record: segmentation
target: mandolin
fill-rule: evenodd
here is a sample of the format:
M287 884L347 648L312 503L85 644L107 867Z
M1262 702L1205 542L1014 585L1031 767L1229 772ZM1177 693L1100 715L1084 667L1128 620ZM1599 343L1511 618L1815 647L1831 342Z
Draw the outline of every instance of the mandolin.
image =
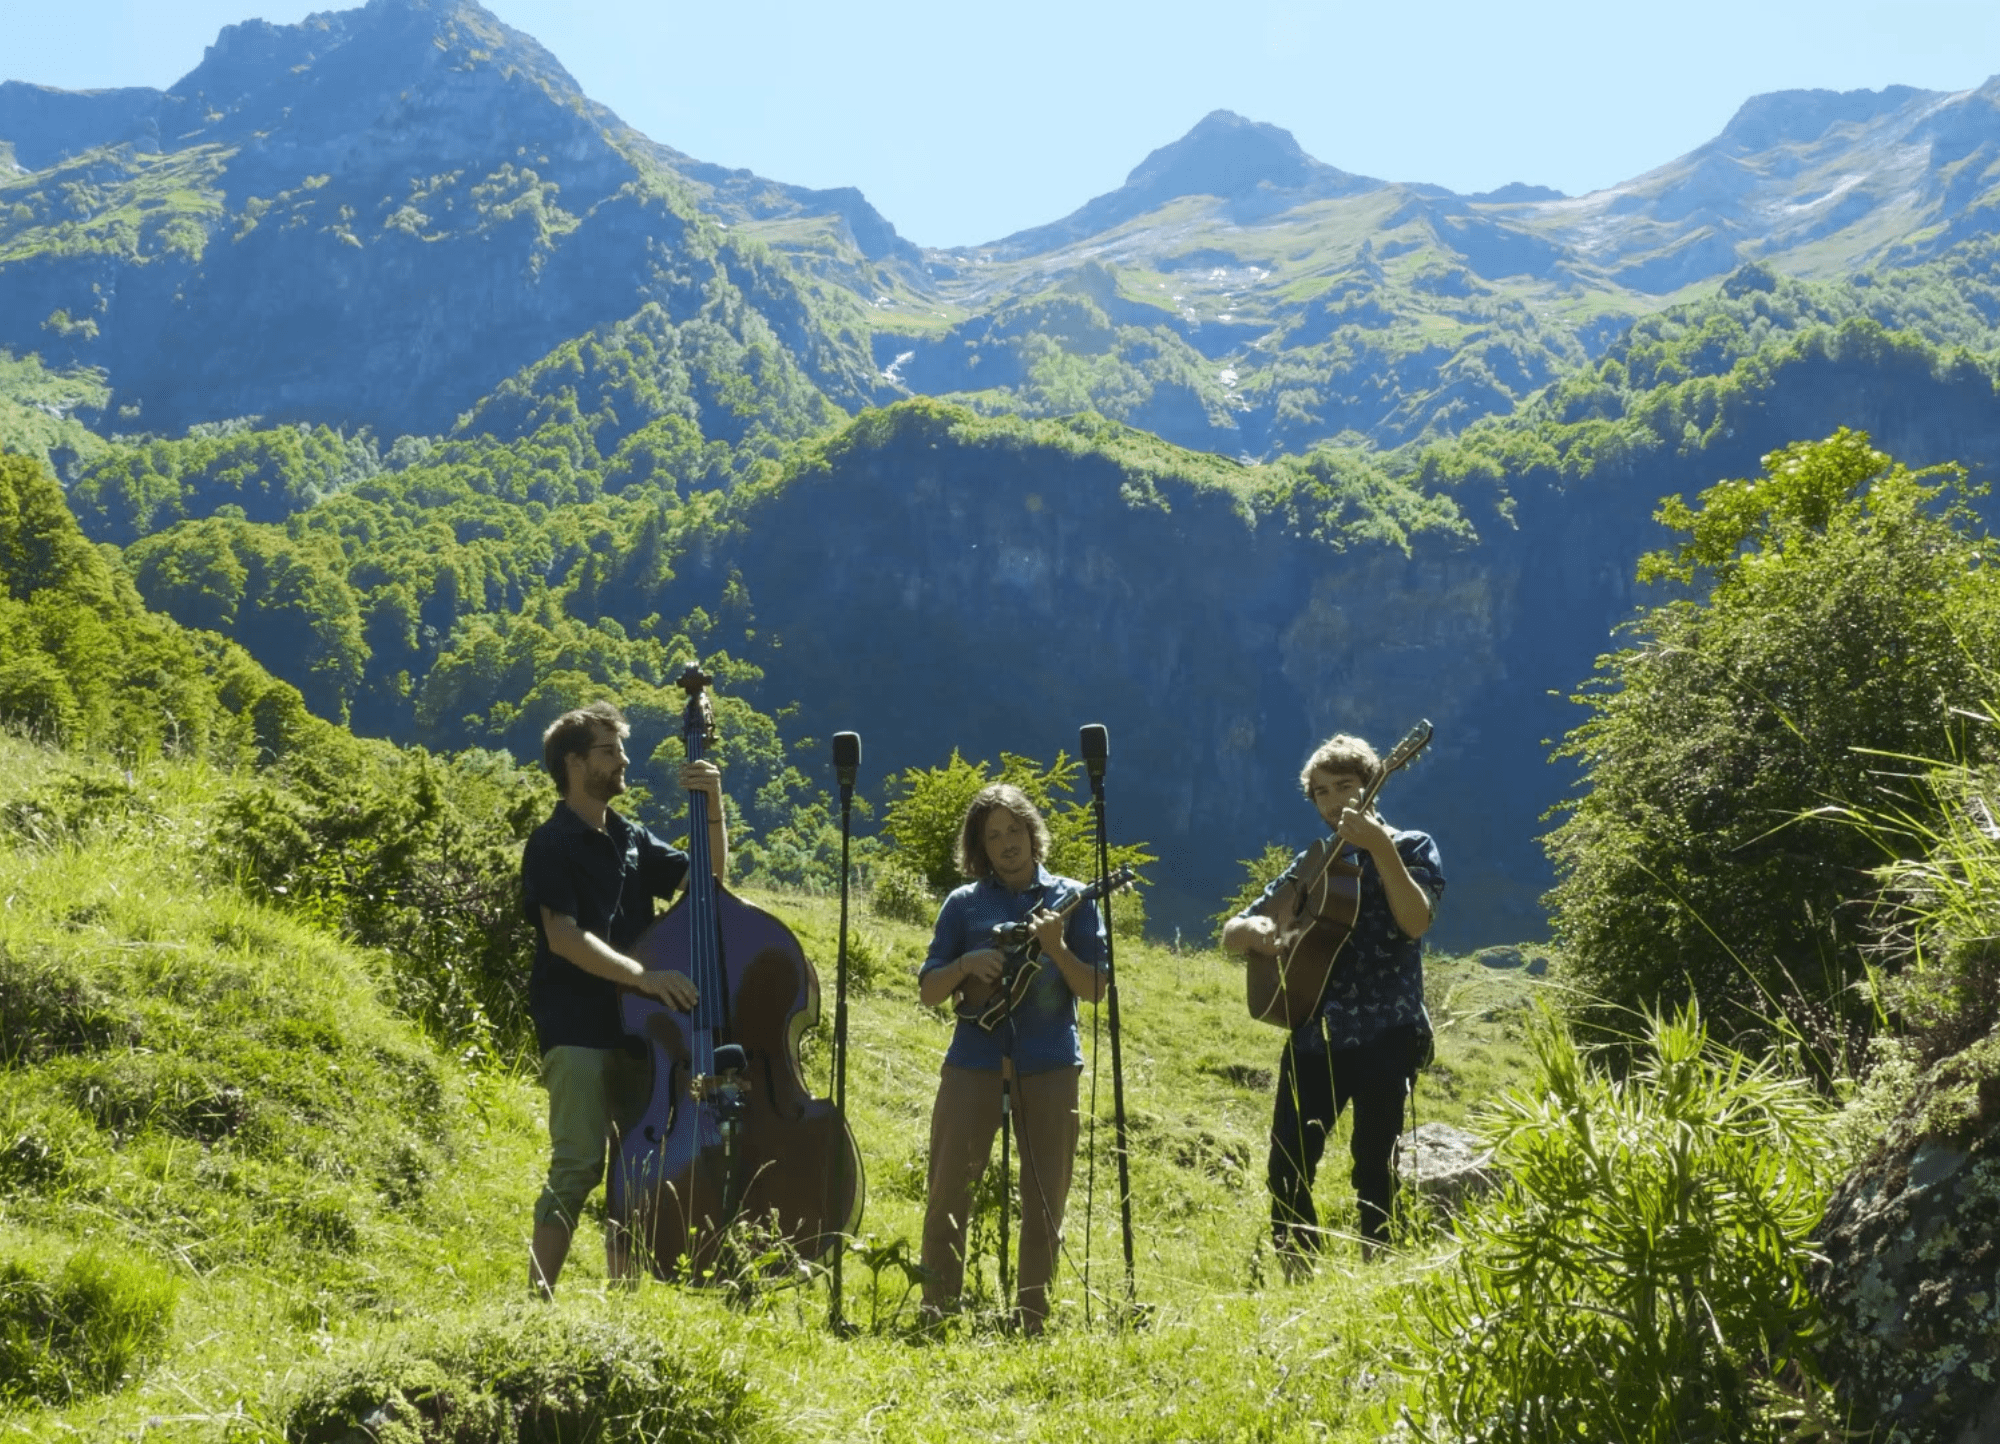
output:
M1273 893L1257 911L1279 925L1276 953L1250 952L1246 958L1246 1004L1253 1019L1290 1029L1316 1013L1358 912L1361 868L1336 836L1316 842L1301 862L1293 882ZM1432 740L1433 726L1425 719L1412 728L1385 759L1378 775L1355 806L1357 812L1369 811L1387 778L1416 758Z
M1043 965L1044 955L1026 920L995 926L991 946L1000 951L1004 960L1000 977L990 984L971 982L959 989L955 1012L957 1018L974 1022L991 1033L1023 1000ZM1140 879L1130 866L1122 866L1066 899L1054 912L1065 921L1082 905L1134 885Z

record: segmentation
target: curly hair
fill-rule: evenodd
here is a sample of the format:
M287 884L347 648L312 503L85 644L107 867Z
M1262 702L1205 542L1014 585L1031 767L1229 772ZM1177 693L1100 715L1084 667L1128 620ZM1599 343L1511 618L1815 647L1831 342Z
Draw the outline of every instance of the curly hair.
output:
M968 805L954 850L954 857L962 875L970 879L982 879L993 871L985 850L983 834L987 820L996 809L1010 812L1024 823L1029 830L1033 857L1038 864L1046 857L1050 846L1049 830L1040 812L1019 788L1007 783L994 783L983 788Z
M1372 785L1381 773L1380 757L1366 740L1349 734L1337 734L1319 745L1307 760L1298 778L1302 791L1310 800L1312 774L1317 771L1342 772L1359 776L1364 786Z

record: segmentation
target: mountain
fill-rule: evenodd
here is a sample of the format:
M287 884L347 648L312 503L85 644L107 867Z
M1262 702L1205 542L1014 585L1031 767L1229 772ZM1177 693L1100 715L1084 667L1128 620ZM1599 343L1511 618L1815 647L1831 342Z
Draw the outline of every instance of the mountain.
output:
M22 164L47 163L0 185L0 343L58 366L99 366L107 376L119 425L165 431L246 414L369 425L384 433L442 431L503 379L570 338L657 304L677 324L705 318L782 357L836 399L855 406L874 394L873 368L859 344L825 328L796 276L703 218L683 185L615 115L588 100L550 54L476 5L448 0L374 0L363 9L319 14L290 27L255 21L225 28L198 67L167 91L67 95L11 84L0 97L0 132Z
M1750 259L1762 259L1797 275L1839 274L1874 262L1921 259L1970 236L1991 233L2000 219L2000 76L1977 89L1951 94L1894 86L1878 91L1792 91L1760 96L1746 102L1717 138L1682 158L1615 187L1580 198L1531 204L1517 216L1521 224L1551 237L1621 287L1660 295L1711 279Z

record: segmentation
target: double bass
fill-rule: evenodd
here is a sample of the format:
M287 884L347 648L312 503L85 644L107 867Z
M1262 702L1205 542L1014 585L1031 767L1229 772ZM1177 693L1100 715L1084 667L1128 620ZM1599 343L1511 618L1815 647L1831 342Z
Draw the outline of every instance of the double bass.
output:
M653 1057L653 1082L644 1114L619 1140L608 1187L608 1209L658 1278L709 1282L732 1272L729 1238L738 1221L756 1232L759 1249L779 1240L808 1262L824 1259L858 1228L865 1191L859 1154L845 1119L832 1102L811 1095L800 1070L799 1040L819 1014L819 980L794 936L782 922L730 893L713 876L704 793L690 797L689 874L685 895L641 935L629 953L649 971L679 970L692 981L700 998L692 1014L683 1014L650 997L629 991L620 1000L624 1028L647 1042ZM707 674L691 664L677 681L688 694L683 730L688 760L699 760L713 742L714 721Z
M1349 855L1351 850L1335 835L1315 842L1300 864L1292 881L1272 894L1257 911L1278 924L1278 951L1274 954L1249 953L1246 958L1246 1002L1251 1018L1289 1029L1316 1014L1358 913L1362 868ZM1387 778L1413 760L1432 741L1433 726L1424 719L1400 740L1354 808L1366 814Z

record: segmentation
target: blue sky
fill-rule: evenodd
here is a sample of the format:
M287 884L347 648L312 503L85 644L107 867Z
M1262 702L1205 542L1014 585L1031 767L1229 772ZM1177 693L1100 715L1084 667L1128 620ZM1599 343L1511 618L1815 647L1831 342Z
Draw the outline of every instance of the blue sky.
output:
M492 0L488 7L553 50L589 93L646 133L689 154L797 184L858 187L909 238L926 245L973 244L1054 219L1117 184L1151 149L1175 139L1211 109L1225 108L1290 129L1313 156L1353 172L1477 191L1518 179L1578 193L1615 183L1683 153L1715 134L1748 95L1785 88L1972 87L2000 70L2000 5L1953 0L1685 0L1677 6L1522 0L1518 3L1216 3L1019 0L982 4L804 0L588 0ZM169 84L194 65L221 25L253 15L281 23L330 6L268 0L0 0L0 76L71 88Z

